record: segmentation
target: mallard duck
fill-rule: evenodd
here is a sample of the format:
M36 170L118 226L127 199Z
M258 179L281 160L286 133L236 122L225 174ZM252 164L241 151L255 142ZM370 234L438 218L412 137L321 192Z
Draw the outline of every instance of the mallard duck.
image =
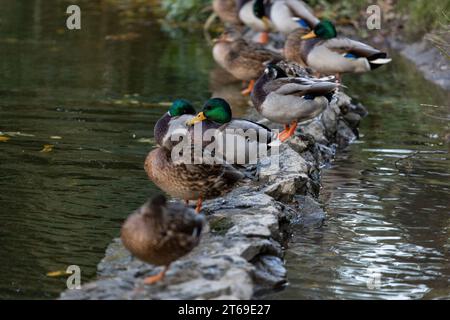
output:
M213 49L213 56L216 62L235 77L240 80L249 81L248 88L241 92L242 94L247 95L251 93L255 81L263 72L265 68L265 63L282 59L281 55L265 48L260 45L253 43L249 43L236 34L228 31L223 33L220 38L216 40Z
M267 127L263 125L249 120L234 118L232 116L232 110L228 102L221 98L211 98L204 104L203 109L198 115L187 122L187 125L192 126L201 122L203 133L210 129L215 130L215 142L221 141L223 146L215 145L216 159L223 160L227 163L240 164L256 163L258 153L257 149L262 147L267 151L273 138L271 130ZM228 151L227 146L232 149ZM228 145L227 141L232 143Z
M160 146L166 148L170 150L179 141L172 141L173 132L178 131L179 135L188 135L188 129L185 124L189 120L195 116L196 114L195 108L193 106L188 100L182 99L176 99L172 104L168 111L158 120L154 128L154 135L156 143Z
M288 57L298 62L303 62L308 66L320 73L325 75L336 74L339 79L341 73L360 73L370 71L390 62L391 58L387 58L387 54L366 44L343 37L337 37L337 33L333 23L328 20L321 20L314 28L311 32L305 35L300 31L295 31L289 35L285 45L285 52Z
M271 64L266 69L263 74L257 81L251 96L253 104L258 112L266 118L274 122L284 124L286 129L280 133L278 137L281 142L285 141L294 134L298 123L309 120L319 115L328 105L333 93L338 86L336 83L321 79L317 79L309 77L288 77L286 73L280 67Z
M169 204L163 195L159 195L147 202L127 218L121 229L121 238L124 246L135 256L141 260L148 263L159 266L164 266L164 269L158 274L154 276L148 277L144 280L144 284L153 284L163 279L171 263L192 251L199 243L204 221L203 216L197 214L191 209L178 202Z
M237 25L241 24L238 13L237 4L236 0L213 0L212 4L213 8L214 11L221 20L222 22L231 24L232 25Z
M269 31L275 28L269 18L270 14L271 0L237 0L237 6L240 20L247 26L253 30L257 32L261 32L259 42L263 44L267 44L269 40Z
M297 0L280 0L269 2L261 0L257 0L253 8L256 17L265 20L270 19L276 30L286 35L295 30L300 28L303 29L312 29L320 21L314 15L309 7L303 1Z
M193 108L186 101L178 100L158 122L155 126L154 133L155 139L159 147L151 151L147 156L144 167L149 178L161 189L168 194L176 198L183 199L188 203L191 200L197 200L197 204L196 211L200 213L203 200L218 197L230 191L240 179L244 178L244 174L228 164L206 164L204 163L196 164L198 159L192 159L190 156L187 160L183 157L177 158L172 158L180 154L173 148L183 146L182 142L178 142L178 137L185 137L190 144L192 135L186 125L186 122L193 118L192 112ZM192 157L196 156L195 152L191 152ZM176 134L175 141L171 138ZM181 147L178 151L182 151Z

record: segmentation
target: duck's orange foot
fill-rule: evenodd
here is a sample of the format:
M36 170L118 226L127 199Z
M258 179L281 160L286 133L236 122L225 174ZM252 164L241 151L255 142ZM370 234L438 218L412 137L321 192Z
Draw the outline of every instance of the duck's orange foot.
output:
M245 96L250 95L253 90L255 82L254 80L251 80L248 85L248 86L245 90L241 91L241 94Z
M295 131L297 127L297 122L293 122L289 128L289 126L285 126L285 130L279 133L278 138L281 142L285 142L287 140L296 133L295 132Z
M165 267L159 274L152 276L150 276L144 279L144 284L149 285L155 284L156 283L164 279L166 271L167 271L168 267Z
M199 198L197 202L196 210L195 208L196 213L200 213L201 212L202 204L202 198Z
M259 40L258 42L265 45L266 44L269 42L269 33L267 32L262 32L260 35Z

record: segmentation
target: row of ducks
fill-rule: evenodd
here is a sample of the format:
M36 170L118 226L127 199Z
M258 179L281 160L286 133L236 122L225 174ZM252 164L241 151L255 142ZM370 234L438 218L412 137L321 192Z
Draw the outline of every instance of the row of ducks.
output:
M178 202L168 202L164 196L157 196L145 204L128 218L122 226L121 237L124 245L133 255L150 264L164 266L161 272L144 280L145 284L152 284L161 280L172 262L187 254L198 244L205 220L200 214L203 200L221 197L244 181L247 177L238 167L227 162L193 164L173 160L172 152L179 141L171 139L175 132L191 139L193 131L201 122L201 131L212 129L224 134L229 129L253 129L267 137L266 141L255 141L270 145L273 141L284 142L294 135L298 124L316 117L324 111L340 86L339 75L346 72L366 72L390 61L385 53L363 43L342 37L337 37L336 29L330 21L317 19L303 2L298 0L213 0L213 7L225 23L235 25L243 23L254 30L263 32L260 43L246 42L237 28L223 33L213 46L213 56L217 63L236 78L249 83L247 88L241 94L250 95L255 109L265 118L275 123L284 125L284 130L278 134L261 124L249 120L233 118L231 105L222 98L208 99L199 113L188 100L181 99L174 101L168 111L159 119L154 128L154 136L158 147L148 154L144 167L149 178L164 192L175 198L184 200L185 204ZM282 53L267 49L261 43L267 43L267 31L276 30L288 36ZM195 210L189 207L189 201L197 201Z

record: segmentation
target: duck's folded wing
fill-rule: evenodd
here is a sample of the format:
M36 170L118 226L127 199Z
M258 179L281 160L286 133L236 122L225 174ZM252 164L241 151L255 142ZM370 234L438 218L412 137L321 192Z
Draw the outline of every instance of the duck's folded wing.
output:
M308 94L319 95L325 95L331 92L336 89L338 85L336 83L327 81L322 81L318 79L300 78L280 78L282 79L277 79L268 83L271 87L272 91L277 94L284 95L288 95L303 96Z
M311 8L302 1L296 0L286 0L286 4L295 16L303 20L308 24L311 29L319 23L321 21L316 17L315 17Z
M355 58L363 57L367 58L375 56L378 58L382 58L383 57L378 57L381 53L386 58L386 54L381 52L381 51L366 44L358 41L353 40L348 38L340 37L341 38L336 38L325 41L323 44L325 46L330 50L342 55L349 55Z

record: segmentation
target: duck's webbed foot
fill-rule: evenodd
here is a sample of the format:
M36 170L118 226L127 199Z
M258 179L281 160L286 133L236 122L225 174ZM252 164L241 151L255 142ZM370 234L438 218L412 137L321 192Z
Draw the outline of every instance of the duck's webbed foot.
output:
M248 85L248 86L245 90L241 91L241 94L245 96L250 95L253 90L255 84L255 80L251 80Z
M156 283L164 279L166 273L169 267L170 266L165 266L163 270L159 273L157 275L151 276L148 277L144 279L144 284L151 285Z
M196 213L200 213L202 208L202 198L199 198L197 202L197 203L196 210L195 208Z
M290 126L285 125L285 130L283 131L278 135L278 139L282 142L284 142L292 136L293 136L297 127L297 122L292 122Z
M267 32L261 32L259 39L259 41L258 42L265 45L266 44L269 42L269 33Z

